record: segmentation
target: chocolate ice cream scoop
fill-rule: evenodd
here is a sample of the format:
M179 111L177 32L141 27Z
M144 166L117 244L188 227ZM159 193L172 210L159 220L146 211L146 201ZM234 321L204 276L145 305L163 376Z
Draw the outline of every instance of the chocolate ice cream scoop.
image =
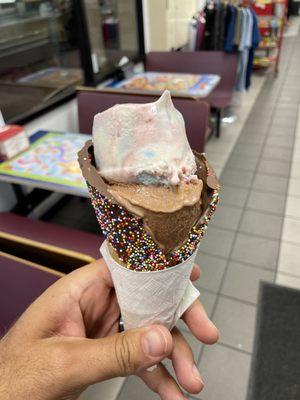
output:
M139 270L151 270L167 268L189 257L196 249L205 231L207 225L217 204L219 185L214 173L203 154L194 153L197 168L196 172L197 180L172 188L164 185L150 186L131 184L126 185L108 181L103 178L95 165L92 141L89 141L79 153L79 161L83 175L87 182L93 205L100 225L109 242L120 258L129 268Z
M83 175L87 182L94 209L101 228L107 239L121 261L129 268L136 270L154 270L167 268L186 260L197 248L218 201L219 184L214 172L207 162L205 155L192 152L186 136L184 120L180 112L174 107L169 92L165 91L159 99L152 103L117 105L95 116L93 127L93 142L89 141L79 153L79 161Z

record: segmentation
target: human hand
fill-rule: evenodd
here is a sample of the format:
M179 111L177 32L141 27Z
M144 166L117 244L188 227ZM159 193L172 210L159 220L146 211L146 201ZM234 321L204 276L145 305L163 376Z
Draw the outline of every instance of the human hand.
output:
M188 392L197 393L202 389L203 383L195 368L192 351L176 327L170 333L165 327L158 325L118 333L120 311L115 294L110 274L103 260L98 260L89 265L79 269L62 278L44 292L24 313L4 338L0 342L0 399L45 400L75 400L88 385L118 376L139 375L150 388L159 394L162 400L177 399L185 399L174 379L170 375L160 361L167 357L171 358L179 384ZM198 299L183 315L183 319L195 336L204 343L214 343L218 338L218 331L208 318ZM191 275L192 281L199 277L199 268L195 266ZM158 365L152 372L146 370L153 365Z

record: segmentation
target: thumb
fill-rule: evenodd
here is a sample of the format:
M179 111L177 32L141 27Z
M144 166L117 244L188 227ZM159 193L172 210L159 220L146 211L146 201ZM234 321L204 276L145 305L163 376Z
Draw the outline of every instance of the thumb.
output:
M166 357L171 353L173 346L172 337L169 331L164 327L160 325L153 325L148 327L139 329L133 329L101 339L79 339L74 340L70 343L72 347L72 375L77 384L88 385L115 377L120 376L126 376L132 374L156 364Z

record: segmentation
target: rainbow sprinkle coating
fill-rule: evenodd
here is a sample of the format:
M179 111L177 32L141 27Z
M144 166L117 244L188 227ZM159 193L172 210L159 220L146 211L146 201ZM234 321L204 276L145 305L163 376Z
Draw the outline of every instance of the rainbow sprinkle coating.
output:
M98 222L104 235L118 255L120 259L126 266L129 269L137 271L153 271L165 269L176 265L188 259L196 249L207 229L207 226L213 214L216 209L219 198L218 191L214 189L211 201L208 208L199 225L192 228L190 232L187 240L181 247L167 255L165 255L149 234L144 229L142 219L134 215L121 206L112 202L111 200L102 195L92 186L87 183L91 200L95 211Z

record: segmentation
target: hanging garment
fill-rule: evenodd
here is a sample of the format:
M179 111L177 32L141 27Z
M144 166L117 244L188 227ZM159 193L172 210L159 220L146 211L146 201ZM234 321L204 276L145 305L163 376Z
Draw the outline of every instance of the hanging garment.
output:
M237 10L237 14L235 22L234 32L234 36L233 41L234 45L239 46L240 44L242 32L242 28L243 18L244 16L243 9L239 8Z
M235 25L237 16L237 10L234 6L230 5L229 4L227 12L229 17L228 16L229 21L225 40L224 51L229 52L234 52L236 49L233 42L235 29Z
M239 50L238 63L237 71L236 90L239 91L244 91L246 87L246 75L248 63L249 54L249 50L252 44L253 20L253 16L249 8L242 8L241 38L238 50Z
M224 49L225 33L226 23L227 11L227 7L224 3L220 3L216 5L215 21L214 25L213 46L213 50L220 51Z
M250 12L252 13L253 22L252 37L251 47L249 51L249 55L248 60L246 75L245 88L248 90L251 84L251 78L253 70L254 51L257 47L258 46L261 39L259 30L258 25L258 20L256 14L252 8L250 8Z
M218 46L217 50L221 50L220 51L224 49L225 39L229 22L228 13L228 6L223 4L222 5L221 9L220 24L220 29Z
M200 11L202 12L199 12L197 20L197 35L196 50L198 50L201 48L203 41L205 29L206 22L205 18L204 11Z
M214 5L210 5L206 7L205 7L204 11L205 19L206 20L204 34L202 43L201 50L212 50L213 44L213 33L214 27L215 13L215 9Z
M249 49L252 47L252 43L253 27L253 15L250 9L250 8L247 7L245 10L247 14L248 19L247 20L247 25L245 35L245 47Z
M212 40L212 46L211 50L218 50L220 38L220 34L221 20L223 4L220 3L215 5L215 12L213 29Z

